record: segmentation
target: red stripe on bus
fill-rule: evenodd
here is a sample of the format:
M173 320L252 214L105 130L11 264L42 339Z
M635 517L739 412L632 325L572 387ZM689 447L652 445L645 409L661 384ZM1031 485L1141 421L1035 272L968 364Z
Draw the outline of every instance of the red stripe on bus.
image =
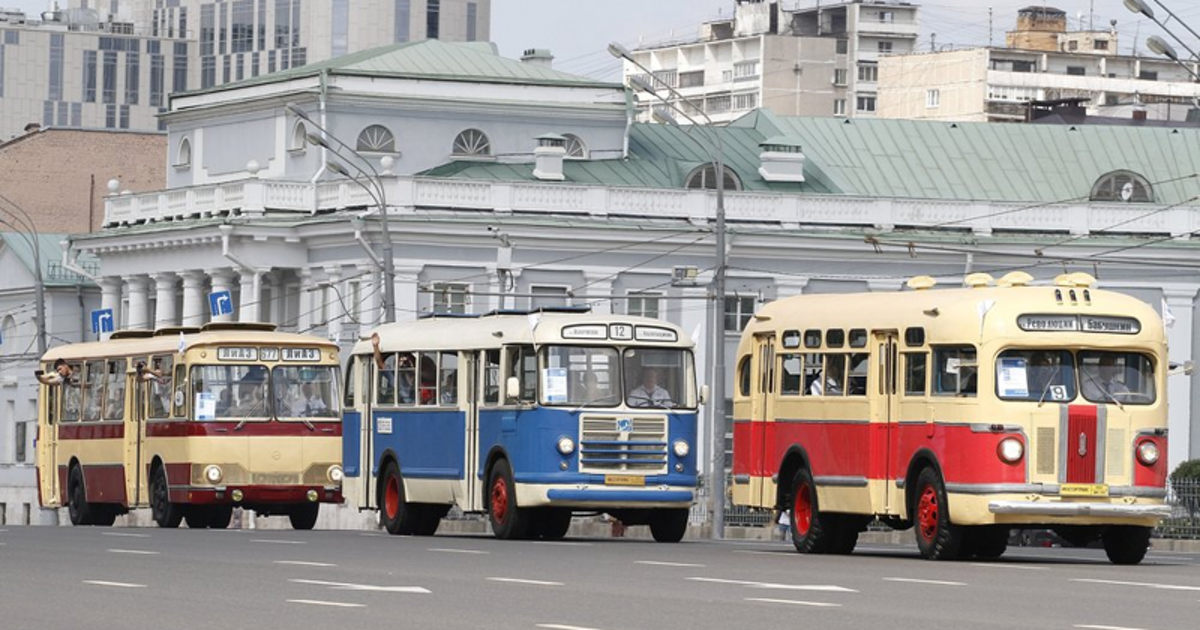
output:
M77 423L63 423L58 426L58 440L65 440L121 439L125 435L123 422L108 422L104 423L87 424Z
M235 429L237 424L233 422L154 421L146 424L146 437L180 437L259 436L282 437L296 436L341 437L342 427L340 422L313 422L313 429L300 422L248 422L239 429Z
M1095 405L1068 405L1068 428L1066 444L1067 464L1066 482L1071 483L1096 483L1096 460L1099 443L1097 439L1098 411Z

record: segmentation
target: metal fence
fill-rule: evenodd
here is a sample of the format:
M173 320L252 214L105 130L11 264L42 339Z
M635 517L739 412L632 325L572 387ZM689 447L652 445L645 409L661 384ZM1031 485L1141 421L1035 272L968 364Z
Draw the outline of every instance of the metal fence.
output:
M1163 521L1154 532L1157 537L1170 538L1200 539L1200 479L1172 481L1168 487L1168 503L1172 505L1173 509L1171 517Z

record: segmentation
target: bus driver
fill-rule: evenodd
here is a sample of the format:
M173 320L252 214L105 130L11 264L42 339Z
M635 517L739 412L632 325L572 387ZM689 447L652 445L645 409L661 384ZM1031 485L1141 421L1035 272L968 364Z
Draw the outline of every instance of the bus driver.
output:
M673 406L670 394L664 389L658 386L658 370L648 367L643 369L641 385L630 392L628 398L628 405L634 407L661 407L668 408Z

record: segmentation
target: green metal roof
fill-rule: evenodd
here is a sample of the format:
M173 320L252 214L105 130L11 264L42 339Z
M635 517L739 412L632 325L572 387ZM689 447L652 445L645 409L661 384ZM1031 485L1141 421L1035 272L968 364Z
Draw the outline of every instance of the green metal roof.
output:
M493 45L485 42L445 42L438 40L425 40L369 49L298 67L211 88L187 92L182 95L211 93L292 80L320 74L370 76L403 79L414 79L570 87L594 87L617 90L624 88L620 83L603 82L554 70L548 67L501 57Z
M71 285L82 283L91 284L90 280L63 269L60 263L62 252L60 243L70 235L50 233L37 236L37 243L40 255L44 284L48 286ZM6 249L12 252L32 277L35 269L35 257L31 242L24 233L0 232L0 249ZM93 256L86 254L80 256L78 262L83 267L96 267L97 261Z

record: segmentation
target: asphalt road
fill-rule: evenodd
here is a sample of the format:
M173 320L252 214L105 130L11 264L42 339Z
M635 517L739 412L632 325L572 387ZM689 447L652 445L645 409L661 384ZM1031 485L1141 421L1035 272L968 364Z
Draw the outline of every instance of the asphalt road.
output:
M936 563L918 559L915 547L863 545L850 557L800 556L787 543L686 541L674 545L627 539L571 539L561 542L509 542L481 536L392 537L375 532L0 527L0 628L6 630L79 629L374 628L428 629L605 630L840 628L930 629L995 628L1194 630L1200 626L1200 554L1152 552L1140 567L1118 567L1108 564L1101 550L1012 548L999 562Z

